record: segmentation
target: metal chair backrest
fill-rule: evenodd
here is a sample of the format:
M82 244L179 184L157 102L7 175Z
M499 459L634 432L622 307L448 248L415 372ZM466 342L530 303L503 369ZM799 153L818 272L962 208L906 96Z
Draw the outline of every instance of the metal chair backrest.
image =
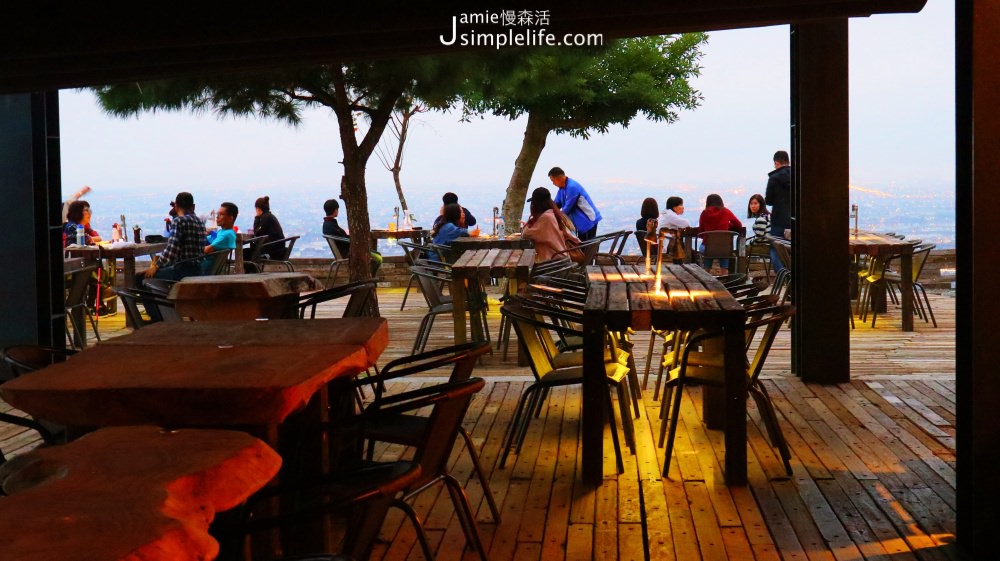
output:
M338 244L350 244L350 240L346 238L324 234L323 236L327 243L336 261L342 261L346 259L345 255Z
M699 233L699 236L704 246L702 253L703 259L736 258L738 254L737 241L739 233L730 231L719 230Z
M451 278L439 272L436 273L423 266L412 266L410 269L413 274L417 276L418 283L420 284L421 291L429 307L433 309L446 303L444 300L443 285L446 282L450 282Z
M749 365L748 374L748 385L755 383L758 378L778 332L787 319L795 314L795 307L789 304L767 308L759 309L747 314L750 319L746 324L746 330L755 332L762 327L766 328L761 339Z
M65 309L66 307L67 312L78 307L85 305L86 296L88 284L93 273L96 269L96 265L91 265L80 269L77 269L70 274L67 285Z
M408 265L413 265L417 264L417 260L426 258L428 253L431 249L429 245L421 244L410 241L402 240L398 240L397 244L403 248L406 261Z
M233 251L232 249L223 249L207 254L205 258L208 262L207 275L220 275L229 273L229 263L231 259Z
M65 361L69 356L76 354L76 350L33 345L13 345L0 350L0 355L14 377L20 376L59 362Z
M158 312L155 315L151 313L149 307L143 299L143 292L135 289L120 288L116 291L122 302L129 320L132 325L135 329L139 329L150 323L162 320ZM141 301L147 309L147 313L151 316L149 320L144 319L138 307ZM149 297L155 296L151 293L144 293Z
M385 381L427 372L451 366L452 370L448 378L449 383L462 382L470 378L480 356L490 351L490 344L482 342L471 342L395 359L384 366L376 376L355 379L355 386L371 385L375 387L373 405L380 403L385 393Z

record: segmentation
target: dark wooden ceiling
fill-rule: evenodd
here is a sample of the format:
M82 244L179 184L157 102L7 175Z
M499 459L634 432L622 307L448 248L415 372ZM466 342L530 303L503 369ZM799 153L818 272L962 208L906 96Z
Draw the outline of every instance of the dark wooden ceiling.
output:
M452 17L471 12L483 14L487 9L463 4L404 3L375 0L347 5L330 3L322 9L293 4L282 7L245 4L237 14L228 6L201 6L195 11L183 12L175 5L146 4L140 15L100 9L100 4L87 3L61 6L56 10L45 4L31 6L20 16L9 13L0 29L0 93L86 86L131 80L254 70L291 65L445 52L458 48L443 46L438 36L450 34ZM919 11L927 0L645 0L590 5L586 3L556 0L523 9L549 11L550 31L560 36L566 33L603 33L605 38L764 26L835 17L865 17L873 14ZM501 27L470 26L482 31L497 30ZM514 8L500 4L490 12Z

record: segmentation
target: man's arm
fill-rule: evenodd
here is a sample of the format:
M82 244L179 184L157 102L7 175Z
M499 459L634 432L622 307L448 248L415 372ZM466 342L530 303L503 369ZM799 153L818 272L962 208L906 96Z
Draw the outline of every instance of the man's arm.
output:
M466 226L469 227L476 225L476 218L472 214L467 208L463 207L465 213L466 221Z
M566 188L560 190L560 194L564 194L563 202L560 208L561 212L569 217L571 211L576 207L580 193L579 189L575 184L571 183L567 180Z

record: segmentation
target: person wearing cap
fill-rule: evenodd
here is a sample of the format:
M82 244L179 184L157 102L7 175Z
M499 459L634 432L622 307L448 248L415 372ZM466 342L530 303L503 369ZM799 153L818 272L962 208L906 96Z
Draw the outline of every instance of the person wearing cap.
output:
M446 192L442 197L443 204L441 212L432 225L432 235L436 235L441 226L444 222L444 207L450 204L458 204L458 198L456 194L451 192ZM477 220L467 208L461 206L464 218L461 227L468 228L476 225Z
M173 221L174 231L160 256L143 274L145 278L159 278L171 280L180 280L188 276L197 276L202 274L202 269L199 263L186 261L203 255L204 249L208 244L205 225L197 216L194 211L195 206L192 193L180 192L175 198L175 207L179 215Z
M592 239L596 236L597 226L602 217L588 193L578 182L566 176L565 172L559 167L554 167L548 172L549 180L559 189L554 200L557 207L570 219L577 231L577 236L582 242Z
M534 246L536 263L550 260L558 253L566 250L565 239L569 233L565 224L565 218L552 199L550 191L544 187L539 187L533 190L532 195L527 201L530 205L529 210L530 217L522 229L521 236L525 239L533 240Z

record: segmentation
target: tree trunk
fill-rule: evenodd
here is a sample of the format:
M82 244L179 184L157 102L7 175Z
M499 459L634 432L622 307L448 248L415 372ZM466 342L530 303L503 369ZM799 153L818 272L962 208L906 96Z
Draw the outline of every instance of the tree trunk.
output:
M547 135L551 129L550 124L530 113L528 120L521 149L515 162L515 167L507 189L503 207L503 219L507 232L519 231L520 223L531 178L541 153L545 146Z
M348 157L345 153L344 166L344 178L341 188L341 197L345 202L351 242L349 264L350 282L371 279L370 263L371 231L368 209L368 202L365 181L365 171L364 158L360 162L356 149L353 157Z
M402 209L410 209L408 207L402 190L400 178L400 168L397 163L397 166L392 169L392 173L395 185L400 203ZM397 227L401 227L398 224Z
M401 185L400 177L404 146L407 138L408 126L410 118L413 114L408 110L402 112L401 122L399 132L397 149L394 164L392 170L392 174L402 210L403 209L410 210L404 197ZM401 226L397 223L397 228Z

